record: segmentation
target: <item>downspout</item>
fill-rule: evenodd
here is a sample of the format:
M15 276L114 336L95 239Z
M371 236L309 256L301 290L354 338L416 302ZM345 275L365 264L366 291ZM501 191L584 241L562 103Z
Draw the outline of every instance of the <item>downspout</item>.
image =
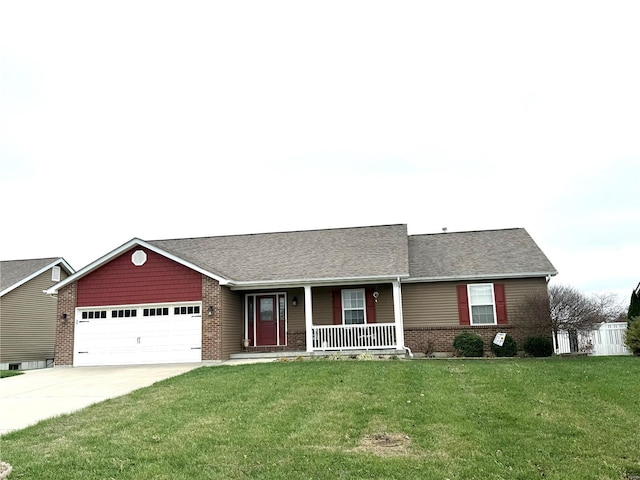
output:
M404 322L402 306L401 280L399 276L396 279L397 289L394 285L394 288L398 294L394 294L394 309L399 313L398 318L402 324L399 337L400 341L397 347L398 350L405 350L405 355L412 359L415 358L410 348L404 344Z

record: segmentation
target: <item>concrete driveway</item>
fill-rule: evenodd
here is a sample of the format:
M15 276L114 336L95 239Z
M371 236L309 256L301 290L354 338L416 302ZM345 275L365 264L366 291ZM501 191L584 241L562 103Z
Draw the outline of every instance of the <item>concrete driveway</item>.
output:
M134 390L148 386L158 381L181 374L204 365L201 363L137 366L89 367L58 367L27 371L22 375L0 379L0 435L32 425L44 419L75 411L97 402L129 393Z

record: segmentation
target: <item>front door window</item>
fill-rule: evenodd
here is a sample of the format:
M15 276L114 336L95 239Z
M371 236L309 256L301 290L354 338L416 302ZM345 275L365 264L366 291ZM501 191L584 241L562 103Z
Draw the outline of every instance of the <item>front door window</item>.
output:
M274 297L260 297L260 311L259 313L260 321L274 321Z

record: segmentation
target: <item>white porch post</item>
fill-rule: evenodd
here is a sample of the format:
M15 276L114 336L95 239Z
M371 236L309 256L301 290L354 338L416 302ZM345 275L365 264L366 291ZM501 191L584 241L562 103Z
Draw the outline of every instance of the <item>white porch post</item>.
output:
M310 285L304 285L305 298L304 302L305 314L306 344L306 352L313 352L313 328L312 305L312 294Z
M400 350L404 350L405 346L404 339L404 328L402 306L402 300L400 278L392 282L393 288L394 313L394 317L396 333L396 338L397 344L396 349Z

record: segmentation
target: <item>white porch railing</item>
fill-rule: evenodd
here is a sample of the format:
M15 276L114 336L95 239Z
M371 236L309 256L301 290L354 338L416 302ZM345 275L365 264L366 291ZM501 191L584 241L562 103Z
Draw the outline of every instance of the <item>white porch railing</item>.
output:
M314 350L338 350L361 349L376 349L395 348L397 345L395 323L380 323L378 324L338 325L321 326L315 325L312 327L313 331L313 346Z
M614 323L604 323L592 331L584 332L577 332L559 331L557 337L557 344L554 336L555 350L557 354L574 353L585 353L593 355L631 355L630 351L626 346L624 342L627 326L627 322L618 322Z

